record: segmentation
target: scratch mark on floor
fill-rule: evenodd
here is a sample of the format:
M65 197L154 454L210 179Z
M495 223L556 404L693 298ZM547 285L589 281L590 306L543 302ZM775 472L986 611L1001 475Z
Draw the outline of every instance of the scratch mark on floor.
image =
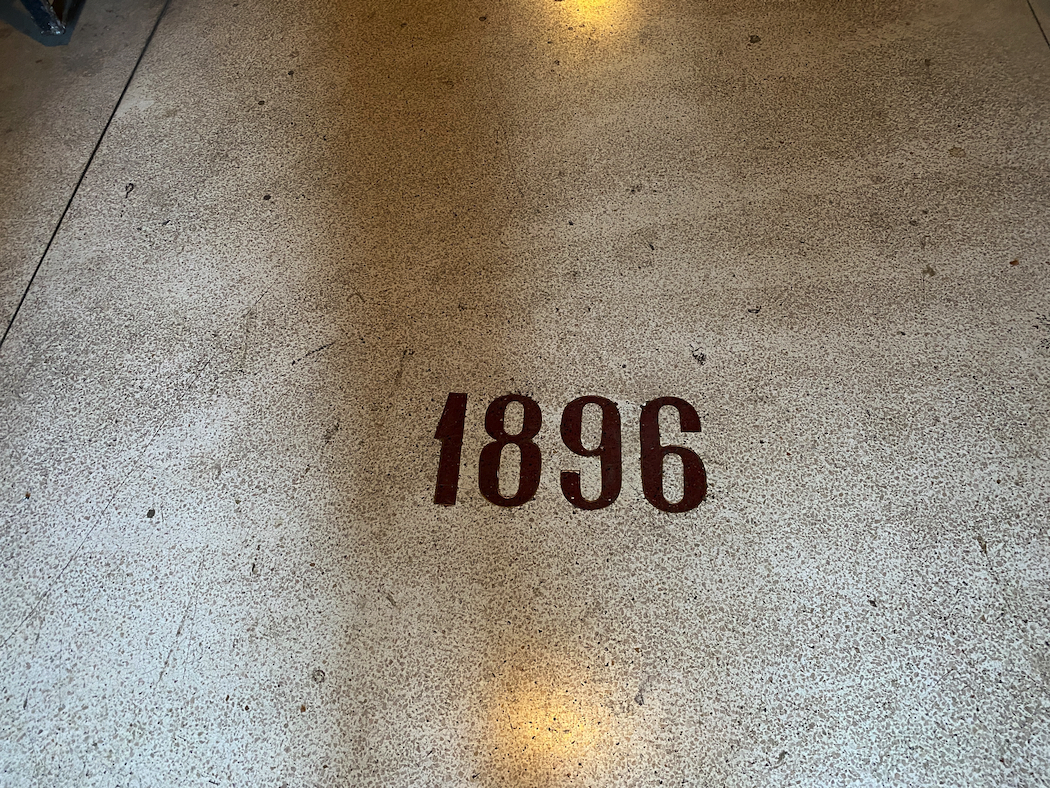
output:
M264 290L248 308L242 316L244 337L243 341L240 371L245 371L246 362L250 329L250 322L255 315L256 310L259 304L269 293L273 289L274 285L272 284Z
M392 387L395 391L399 386L403 376L405 369L407 357L414 355L414 350L408 349L407 348L402 351L402 355L400 360L399 367L392 384Z
M141 442L142 447L130 464L130 468L122 480L113 486L113 492L92 518L93 523L89 526L70 556L55 575L45 590L22 618L0 642L0 647L5 647L8 643L24 626L33 617L63 579L66 572L79 555L94 532L102 513L111 508L113 503L129 484L132 479L142 475L148 469L140 466L140 460L152 446L172 415L180 405L211 363L211 359L206 359L201 365L184 391L178 395L147 439Z
M303 356L291 362L293 366L309 357L330 347L334 345L336 341L332 341L313 350L307 353Z
M245 371L248 346L248 342L250 330L250 322L253 313L251 308L244 314L244 320L243 331L244 333L240 366L241 371Z
M160 671L157 680L154 685L154 689L158 688L170 664L171 659L178 644L191 613L195 609L200 590L200 578L205 558L203 550L196 574L197 580L192 593L185 606L182 618L176 632L163 666Z

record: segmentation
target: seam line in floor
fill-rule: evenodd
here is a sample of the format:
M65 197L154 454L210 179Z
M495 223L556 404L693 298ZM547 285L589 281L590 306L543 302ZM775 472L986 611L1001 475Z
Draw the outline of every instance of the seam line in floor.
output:
M49 239L31 275L0 339L0 351L1 351L33 284L75 198L99 150L108 130L120 107L150 44L172 0L166 0L157 17L116 102L87 160L57 221Z
M1039 16L1034 7L1031 0L1026 0L1027 4L1046 43L1049 48L1050 46L1050 41L1039 17Z

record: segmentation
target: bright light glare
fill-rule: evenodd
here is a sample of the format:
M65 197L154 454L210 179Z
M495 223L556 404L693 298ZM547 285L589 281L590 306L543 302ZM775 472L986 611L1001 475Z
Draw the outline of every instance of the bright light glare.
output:
M532 750L534 754L547 754L555 756L564 756L589 750L601 741L609 729L609 716L604 709L586 705L579 699L566 692L560 696L539 691L528 691L501 704L499 712L500 732L521 752Z
M559 21L570 25L590 27L599 32L621 27L635 15L636 9L633 0L562 0L562 2L551 2L544 4L559 17Z

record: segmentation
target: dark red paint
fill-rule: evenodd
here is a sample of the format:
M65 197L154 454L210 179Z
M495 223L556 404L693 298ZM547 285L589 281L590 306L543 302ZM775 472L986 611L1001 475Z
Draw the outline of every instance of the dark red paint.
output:
M458 491L459 470L464 432L464 427L467 399L467 393L450 393L448 397L434 437L442 441L434 499L435 504L450 506L455 505Z
M567 500L578 508L586 510L600 509L610 505L616 500L621 490L622 480L621 418L615 403L605 398L597 396L586 396L575 399L567 405L563 412L560 429L563 442L575 454L585 457L599 457L601 462L601 491L595 500L586 499L581 492L581 476L579 471L562 471L560 478L561 488ZM584 409L587 404L597 404L602 410L602 424L601 437L597 447L588 450L582 443L582 421Z
M659 411L664 407L672 407L678 410L681 432L699 432L701 428L700 419L695 409L685 400L675 397L663 397L649 401L643 408L640 419L641 465L641 477L643 492L647 500L657 509L670 513L680 513L692 510L705 498L707 490L706 470L700 457L687 448L673 445L662 446L660 442ZM663 470L664 458L671 454L677 455L683 463L683 499L673 503L666 499L663 489Z
M491 503L504 507L520 506L533 498L538 490L541 467L541 451L532 439L538 434L542 423L542 415L538 404L526 395L508 394L495 399L487 409L485 420L486 431L494 440L482 449L479 461L479 487L482 494ZM501 494L499 488L499 472L502 450L506 445L516 445L520 451L520 471L518 489L514 495L506 497ZM521 432L513 435L507 433L505 425L506 408L512 401L523 405L524 413Z

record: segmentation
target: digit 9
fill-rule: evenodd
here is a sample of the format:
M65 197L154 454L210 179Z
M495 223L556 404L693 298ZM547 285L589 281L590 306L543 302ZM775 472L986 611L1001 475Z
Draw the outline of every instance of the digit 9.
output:
M581 487L581 475L579 471L561 471L560 485L565 498L578 509L589 510L601 509L613 503L619 495L622 487L622 464L621 421L618 409L614 402L600 396L584 396L571 401L563 411L560 428L561 437L566 447L581 457L599 457L601 465L601 488L598 497L592 500L584 498ZM585 447L582 440L582 426L584 411L587 405L597 405L601 411L601 435L598 445L592 449Z

